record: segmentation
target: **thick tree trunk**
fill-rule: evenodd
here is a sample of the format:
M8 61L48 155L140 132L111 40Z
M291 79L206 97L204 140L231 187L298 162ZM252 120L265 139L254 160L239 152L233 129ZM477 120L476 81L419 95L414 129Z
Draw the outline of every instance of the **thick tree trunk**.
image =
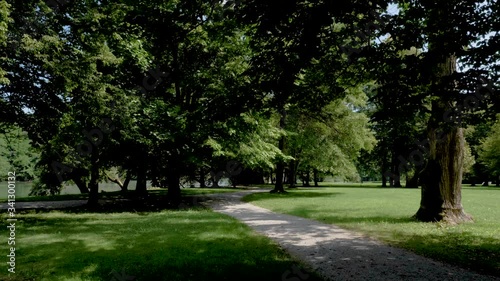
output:
M482 185L484 187L488 187L489 185L489 178L490 177L486 176L484 177L484 181Z
M81 178L74 178L71 180L73 180L81 193L82 194L87 194L89 193L89 189L86 184L87 183L83 182Z
M283 187L283 181L285 164L283 160L279 160L276 166L276 179L275 186L273 190L271 190L271 193L285 193L285 191ZM280 128L284 129L285 127L286 110L283 108L281 113L280 124ZM279 147L280 151L284 152L285 142L285 136L282 136L279 141Z
M385 156L384 155L382 162L381 172L382 176L382 187L387 187L387 176L385 174L387 170L387 160Z
M147 195L147 186L146 171L143 165L141 165L138 170L137 178L136 187L135 191L138 196L143 196Z
M200 170L200 176L199 178L200 188L206 188L205 179L206 181L206 175L205 171L203 167L201 167Z
M126 192L128 191L128 187L131 179L131 175L130 172L127 172L126 177L121 190L122 192Z
M220 177L217 175L216 175L211 178L212 184L212 188L218 188L220 187L219 184Z
M175 206L179 205L181 201L180 179L180 174L177 170L173 168L169 168L167 172L168 189L167 196L169 202Z
M310 171L311 170L307 169L305 178L305 182L304 186L306 187L310 187Z
M391 187L402 187L401 182L401 172L399 167L400 165L399 160L396 156L397 154L395 151L393 154L392 164L393 170L393 175L395 175L395 176L392 182Z
M124 190L124 184L119 177L113 178L108 175L107 176L107 177L109 181L114 183L118 185L119 186L121 191L123 192Z
M431 129L429 133L430 143L430 159L423 173L422 182L421 202L420 207L415 216L418 220L425 221L444 221L452 223L458 223L471 220L472 218L464 212L461 201L461 187L464 145L463 128L454 128L449 132L444 134L438 142L436 135L436 130Z
M425 221L445 221L453 224L472 220L472 217L464 212L461 200L461 187L463 171L464 153L464 141L463 129L455 126L443 128L440 132L439 125L443 123L443 116L446 111L451 110L453 105L449 102L446 102L441 98L432 102L432 113L428 128L428 134L430 149L428 162L422 174L421 202L420 207L415 216L418 220ZM456 69L456 58L451 56L440 66L442 71L440 75L445 76L451 75Z
M296 165L294 160L291 160L289 166L290 164L289 175L289 188L296 188Z
M314 185L315 187L319 187L318 181L319 181L318 175L318 171L317 169L313 169L313 173Z
M383 172L382 175L382 187L387 187L387 178Z
M89 185L89 189L88 206L93 207L95 207L99 205L98 201L99 197L99 165L98 160L99 156L98 151L96 146L92 145L91 160L91 175Z

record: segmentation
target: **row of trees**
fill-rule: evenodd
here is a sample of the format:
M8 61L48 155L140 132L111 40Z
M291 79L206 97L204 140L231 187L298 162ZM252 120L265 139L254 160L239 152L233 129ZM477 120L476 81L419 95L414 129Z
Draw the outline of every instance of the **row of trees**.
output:
M384 173L396 180L400 177L401 157L423 146L412 144L415 139L426 139L422 162L413 168L413 175L421 175L422 203L417 218L424 220L446 219L457 222L470 219L461 208L460 191L465 147L463 127L495 114L495 95L484 95L467 108L457 124L457 107L469 99L478 87L483 91L485 82L498 80L498 7L495 1L435 3L431 1L381 1L361 2L343 1L334 4L327 1L194 1L158 0L145 2L80 0L57 2L0 0L0 41L2 54L0 100L2 127L16 126L27 132L32 145L39 151L37 190L60 191L62 181L73 181L84 192L89 192L89 204L97 204L99 182L112 168L127 181L136 177L138 193L145 193L148 178L161 187L167 187L170 201L179 203L181 177L196 179L203 184L212 171L224 171L234 158L249 171L275 170L275 192L282 192L285 169L293 186L298 173L307 181L324 173L347 177L356 177L356 167L370 166L368 158L379 160ZM487 89L491 94L498 84L489 83ZM457 73L457 61L467 68Z

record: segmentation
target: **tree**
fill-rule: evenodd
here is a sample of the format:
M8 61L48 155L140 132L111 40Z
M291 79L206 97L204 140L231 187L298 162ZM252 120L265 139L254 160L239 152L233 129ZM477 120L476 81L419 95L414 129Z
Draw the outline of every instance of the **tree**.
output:
M493 125L489 134L481 143L478 150L479 154L479 161L483 163L487 169L489 173L497 179L500 175L500 121L496 121Z
M32 181L35 177L35 164L37 161L39 156L31 146L27 133L22 131L20 128L12 128L0 133L0 171L2 178L6 176L9 171L16 171L16 178L21 181Z
M368 128L368 119L364 113L358 111L364 105L366 97L360 89L351 89L348 96L343 100L333 102L323 108L321 112L317 112L312 115L299 109L290 110L288 129L287 153L294 158L289 164L290 176L290 185L293 186L296 171L309 175L311 171L315 175L319 172L338 177L353 179L359 177L354 163L362 149L371 150L376 140ZM318 177L314 175L313 179Z
M9 26L8 39L19 43L17 48L8 50L7 77L11 83L1 88L3 100L11 104L11 113L15 118L9 122L15 123L28 132L34 146L41 149L41 185L48 185L51 192L57 192L63 181L72 180L83 190L89 189L89 205L96 205L98 198L98 184L101 177L100 171L106 168L106 150L112 142L104 136L113 131L111 121L116 116L120 116L111 105L114 98L122 93L116 86L115 75L121 60L113 55L109 47L106 32L110 30L110 22L97 20L101 15L109 12L112 7L101 4L68 2L61 11L52 9L42 2L26 1L13 3L13 24ZM106 19L119 21L119 14L113 14Z
M428 161L422 173L422 195L420 208L415 216L418 220L429 221L443 220L453 223L472 220L464 211L461 202L461 184L464 155L464 140L462 127L477 118L477 114L460 115L461 113L488 107L484 96L475 95L479 83L481 75L488 74L483 70L479 69L478 65L488 66L488 61L495 52L483 46L489 42L496 42L483 37L493 29L492 23L483 21L482 17L496 11L491 9L493 3L488 1L484 6L469 2L454 1L443 3L427 1L410 2L400 1L400 13L391 20L385 31L389 32L394 40L380 45L381 49L399 51L413 47L426 51L421 54L401 57L393 56L393 60L386 63L405 65L408 70L405 75L407 83L411 85L414 92L409 92L406 99L398 101L401 105L408 103L419 107L430 114L427 127L428 145ZM470 69L461 73L457 72L457 60L470 65ZM383 59L380 57L374 57L375 61Z
M8 47L7 37L9 23L11 20L10 15L10 11L11 5L5 0L1 0L0 3L0 46L4 47ZM7 84L10 82L5 77L6 72L5 69L0 68L0 85L3 84ZM2 56L1 60L3 65L5 61L5 57ZM4 104L0 103L0 107Z
M288 2L244 1L238 11L241 20L256 27L252 35L252 48L255 53L250 71L255 80L254 84L267 99L262 98L266 103L265 107L275 109L276 113L280 115L280 128L284 129L287 123L288 109L297 106L313 112L318 111L326 105L335 100L341 99L345 96L347 88L358 81L359 76L352 73L356 70L347 65L348 58L340 52L346 41L346 37L340 35L346 31L342 29L342 22L359 21L359 16L352 16L357 13L368 15L373 7L374 3L358 4L347 1L339 3L299 1ZM285 161L281 160L276 163L276 183L273 192L284 192L283 185L283 173L285 166ZM286 136L282 136L278 143L278 147L281 151L285 151Z

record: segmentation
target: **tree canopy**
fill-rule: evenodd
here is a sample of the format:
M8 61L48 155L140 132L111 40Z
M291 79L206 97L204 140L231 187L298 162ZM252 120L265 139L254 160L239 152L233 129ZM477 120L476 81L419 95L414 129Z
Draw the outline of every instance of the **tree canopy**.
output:
M136 192L140 197L147 194L146 181L168 190L169 203L179 205L181 179L197 180L204 187L206 179L217 185L220 175L236 176L229 172L218 173L231 163L241 164L243 170L276 179L274 192L284 192L285 179L293 188L297 177L318 179L319 174L354 179L369 173L400 187L403 176L408 187L422 186L422 202L416 217L422 220L447 220L458 222L470 219L461 206L461 176L472 166L472 174L477 174L482 164L491 176L498 176L495 135L463 133L493 122L498 111L499 8L497 1L397 1L341 2L300 0L294 1L124 1L21 1L1 0L0 5L0 49L2 53L0 69L0 128L6 132L16 127L23 152L32 146L36 153L19 154L35 160L26 165L24 158L14 159L3 152L2 165L8 162L26 171L26 179L37 178L34 193L58 193L65 182L74 182L83 193L89 193L89 204L98 204L99 183L113 176L137 180Z

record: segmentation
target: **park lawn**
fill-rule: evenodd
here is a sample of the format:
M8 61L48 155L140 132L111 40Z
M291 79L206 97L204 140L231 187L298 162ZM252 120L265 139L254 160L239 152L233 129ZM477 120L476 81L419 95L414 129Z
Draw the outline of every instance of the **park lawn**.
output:
M256 234L248 227L228 216L200 208L178 211L94 213L87 211L62 212L58 211L27 211L18 215L16 226L16 273L9 275L4 261L0 270L0 280L8 281L27 280L152 280L184 281L193 280L282 280L283 274L287 278L293 278L289 271L298 263L267 238ZM0 248L5 260L8 253L6 239ZM311 274L309 280L321 280L316 276ZM3 214L1 218L4 222L7 216Z
M308 218L360 232L395 246L405 248L421 255L464 267L477 269L481 272L500 276L500 188L464 187L463 192L463 204L466 211L474 217L475 222L453 226L436 223L423 223L412 220L411 216L415 214L419 206L420 198L420 189L388 188L380 188L373 186L342 187L338 185L329 187L288 189L289 193L285 194L254 194L246 196L243 200L264 208L277 212Z

